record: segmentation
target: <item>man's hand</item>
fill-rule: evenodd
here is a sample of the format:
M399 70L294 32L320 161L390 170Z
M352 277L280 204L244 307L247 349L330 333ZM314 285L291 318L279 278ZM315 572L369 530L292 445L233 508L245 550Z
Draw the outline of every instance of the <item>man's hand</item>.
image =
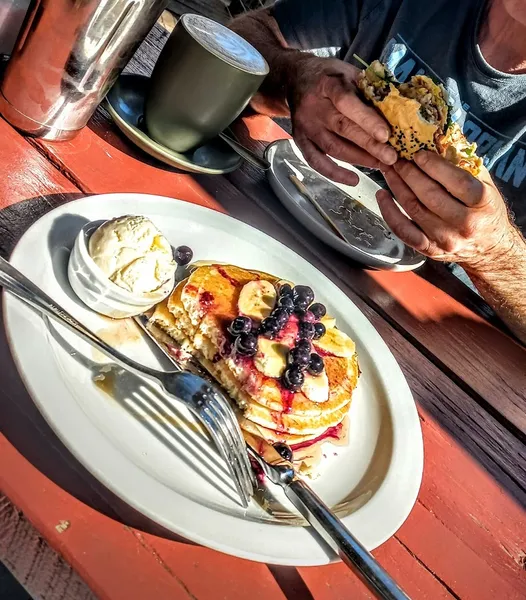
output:
M505 203L485 168L478 179L432 152L420 151L414 158L416 164L400 159L393 168L384 171L384 175L394 196L411 220L404 215L396 205L388 191L380 190L376 195L384 218L396 235L406 243L426 255L440 261L457 262L469 271L482 272L488 268L498 269L498 263L510 260L515 244L521 237L510 221Z
M295 61L294 77L288 86L288 99L291 112L294 139L308 162L314 169L331 179L355 186L359 179L355 174L337 165L328 155L346 162L372 168L378 168L393 165L397 159L396 151L386 143L390 134L388 125L375 109L367 105L358 97L354 83L359 70L348 64L336 59L319 58L309 55L303 55Z

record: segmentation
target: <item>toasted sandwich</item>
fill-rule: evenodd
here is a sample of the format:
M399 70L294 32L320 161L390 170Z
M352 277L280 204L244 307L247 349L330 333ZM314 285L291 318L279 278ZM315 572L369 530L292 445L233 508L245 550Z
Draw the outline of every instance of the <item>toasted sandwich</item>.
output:
M416 152L423 149L436 152L454 164L476 176L481 172L482 159L476 155L476 144L468 141L457 124L450 122L449 115L450 108L447 101L447 93L442 84L436 84L429 76L415 75L406 83L399 83L390 71L380 61L374 61L360 73L357 84L366 100L378 109L391 126L391 136L388 141L397 151L401 157L410 160Z

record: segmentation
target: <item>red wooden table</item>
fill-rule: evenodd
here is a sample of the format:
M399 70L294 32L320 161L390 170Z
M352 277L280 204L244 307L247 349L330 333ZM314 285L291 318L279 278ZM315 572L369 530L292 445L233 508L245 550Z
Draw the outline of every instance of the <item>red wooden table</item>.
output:
M414 599L463 598L477 600L526 598L526 350L506 334L481 299L439 265L428 265L416 273L398 274L363 270L315 240L284 209L272 193L262 174L247 166L225 177L190 176L159 164L132 147L118 132L101 108L87 127L73 142L54 144L26 139L0 119L0 252L7 256L22 233L43 213L64 202L89 194L113 192L141 192L171 196L227 212L263 230L293 248L335 281L368 317L390 347L406 375L419 409L425 445L425 470L419 498L409 518L396 535L373 553ZM247 562L174 538L133 511L90 476L57 439L33 405L13 365L2 326L0 333L0 502L0 557L36 596L44 598L160 599L304 599L329 600L372 597L357 579L341 564L315 568L282 568ZM261 116L248 116L239 125L237 134L255 148L286 135L275 123ZM148 74L166 34L155 28L128 68Z

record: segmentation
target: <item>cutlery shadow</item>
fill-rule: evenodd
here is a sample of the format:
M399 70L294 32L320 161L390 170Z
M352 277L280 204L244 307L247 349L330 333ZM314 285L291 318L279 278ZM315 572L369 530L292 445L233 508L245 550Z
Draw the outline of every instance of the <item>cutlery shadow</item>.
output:
M52 337L61 348L92 373L92 380L104 382L98 387L119 405L148 431L152 436L185 463L190 465L203 479L235 504L239 504L239 499L227 466L219 455L214 444L208 434L190 414L173 403L153 385L141 378L111 363L102 364L90 359L71 346L46 317L46 324Z
M272 565L267 565L271 573L287 600L314 600L314 597L296 567L291 567Z
M24 386L8 348L4 327L0 327L0 356L2 389L5 400L0 409L0 431L18 452L36 469L55 484L84 504L118 522L146 533L181 543L192 545L199 545L178 535L155 522L132 507L110 490L90 473L64 445L48 424L38 409Z

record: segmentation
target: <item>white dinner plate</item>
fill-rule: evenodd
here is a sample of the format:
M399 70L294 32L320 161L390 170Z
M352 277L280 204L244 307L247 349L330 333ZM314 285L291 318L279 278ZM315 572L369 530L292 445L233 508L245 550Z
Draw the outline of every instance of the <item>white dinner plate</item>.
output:
M277 274L288 280L312 285L317 297L337 319L338 326L355 340L362 374L351 406L349 445L340 447L327 445L319 477L311 483L315 491L341 515L345 524L367 548L373 549L393 535L407 517L416 500L423 470L423 445L418 415L409 387L395 359L377 332L349 298L312 265L276 240L229 216L198 206L168 198L138 194L113 194L86 198L63 205L42 217L23 235L11 258L13 264L82 322L131 356L155 367L155 352L131 325L101 317L82 305L68 285L66 271L69 251L78 232L85 222L130 214L144 214L159 226L173 246L184 244L193 247L195 259L210 259ZM106 379L114 385L110 394L93 381L105 360L71 332L44 319L9 294L5 295L5 323L11 349L22 377L37 406L64 444L94 476L130 505L161 525L195 542L248 559L286 565L322 565L337 558L317 543L309 528L281 522L254 503L245 513L236 496L226 468L197 428L185 426L176 414L167 420L165 411L158 409L159 390L129 374L122 373Z

